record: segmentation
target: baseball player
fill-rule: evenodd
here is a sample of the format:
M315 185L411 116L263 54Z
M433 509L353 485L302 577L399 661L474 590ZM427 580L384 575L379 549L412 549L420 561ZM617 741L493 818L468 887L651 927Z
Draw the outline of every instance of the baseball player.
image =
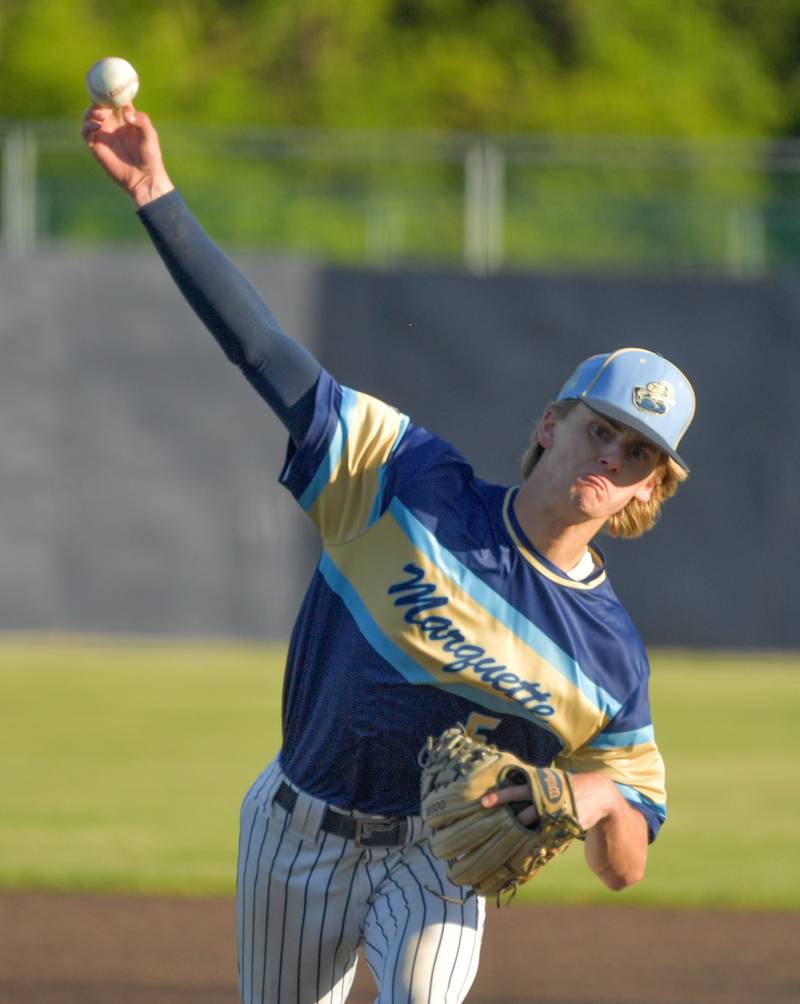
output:
M674 365L650 350L627 348L584 360L541 416L523 463L523 481L512 487L484 483L455 449L393 407L342 385L307 352L284 334L259 294L203 232L167 175L151 120L129 106L121 117L94 105L85 114L82 133L94 157L128 194L174 281L224 350L286 427L290 444L280 479L320 531L323 550L291 634L284 688L282 749L256 779L242 803L237 885L238 978L244 1004L342 1002L348 996L360 946L378 985L378 1003L453 1004L463 1001L475 977L484 922L484 899L448 881L446 864L433 857L419 814L419 752L428 737L457 724L532 763L569 770L589 868L611 889L621 889L643 878L648 846L666 817L663 764L654 739L648 696L648 662L640 637L611 588L602 554L592 542L601 530L629 538L647 531L687 471L677 447L694 414L694 396L688 380ZM522 785L486 795L484 806L531 797Z

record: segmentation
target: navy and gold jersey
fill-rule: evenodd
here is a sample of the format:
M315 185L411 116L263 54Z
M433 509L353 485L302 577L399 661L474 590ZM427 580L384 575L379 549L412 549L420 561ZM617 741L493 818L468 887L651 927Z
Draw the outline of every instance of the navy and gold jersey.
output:
M541 556L526 538L513 513L516 489L484 483L454 448L377 399L342 387L323 371L317 387L314 415L304 442L291 450L281 478L320 531L324 549L293 630L285 679L282 766L292 781L308 792L344 808L382 814L404 814L418 811L418 753L427 738L458 722L531 763L607 773L630 802L643 813L654 836L665 817L664 767L655 743L648 698L649 666L641 639L611 587L599 551L590 578L575 582Z

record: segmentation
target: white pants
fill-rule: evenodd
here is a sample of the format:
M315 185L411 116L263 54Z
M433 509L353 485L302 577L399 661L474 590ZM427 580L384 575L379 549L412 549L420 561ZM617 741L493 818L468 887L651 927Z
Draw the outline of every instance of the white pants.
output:
M475 895L462 902L466 891L448 881L443 864L431 856L419 817L412 817L405 845L391 848L365 848L350 840L318 830L325 804L301 792L291 814L272 801L284 777L276 760L257 779L242 803L237 886L237 931L239 986L243 1004L342 1004L355 978L358 946L363 945L365 957L380 990L375 1004L460 1004L470 989L477 969L484 918L484 901Z

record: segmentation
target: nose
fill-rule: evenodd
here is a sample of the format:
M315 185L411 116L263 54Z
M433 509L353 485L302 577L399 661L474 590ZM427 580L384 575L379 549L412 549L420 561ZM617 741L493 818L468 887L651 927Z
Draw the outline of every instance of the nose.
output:
M609 444L600 457L600 462L610 473L618 473L621 465L621 448L619 444Z

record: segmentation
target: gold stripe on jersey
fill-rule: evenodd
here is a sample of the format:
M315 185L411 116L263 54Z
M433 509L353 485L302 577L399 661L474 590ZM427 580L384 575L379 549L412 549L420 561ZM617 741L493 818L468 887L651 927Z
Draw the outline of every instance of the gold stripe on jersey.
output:
M578 773L595 772L604 773L616 782L633 787L656 805L662 806L666 804L665 776L663 760L654 742L648 742L641 745L607 749L583 749L571 754L560 754L554 763L562 769Z
M324 541L336 544L354 537L365 530L375 518L381 495L381 473L408 424L408 418L380 401L365 394L348 390L350 408L339 417L344 425L340 456L333 458L333 465L328 481L307 512L321 532Z
M402 672L418 672L418 682L456 690L459 694L501 713L519 715L546 727L558 736L568 751L581 747L602 729L611 715L527 641L474 598L454 575L449 575L410 540L389 509L369 533L325 552L353 593L351 612L364 631L373 632L378 649Z

